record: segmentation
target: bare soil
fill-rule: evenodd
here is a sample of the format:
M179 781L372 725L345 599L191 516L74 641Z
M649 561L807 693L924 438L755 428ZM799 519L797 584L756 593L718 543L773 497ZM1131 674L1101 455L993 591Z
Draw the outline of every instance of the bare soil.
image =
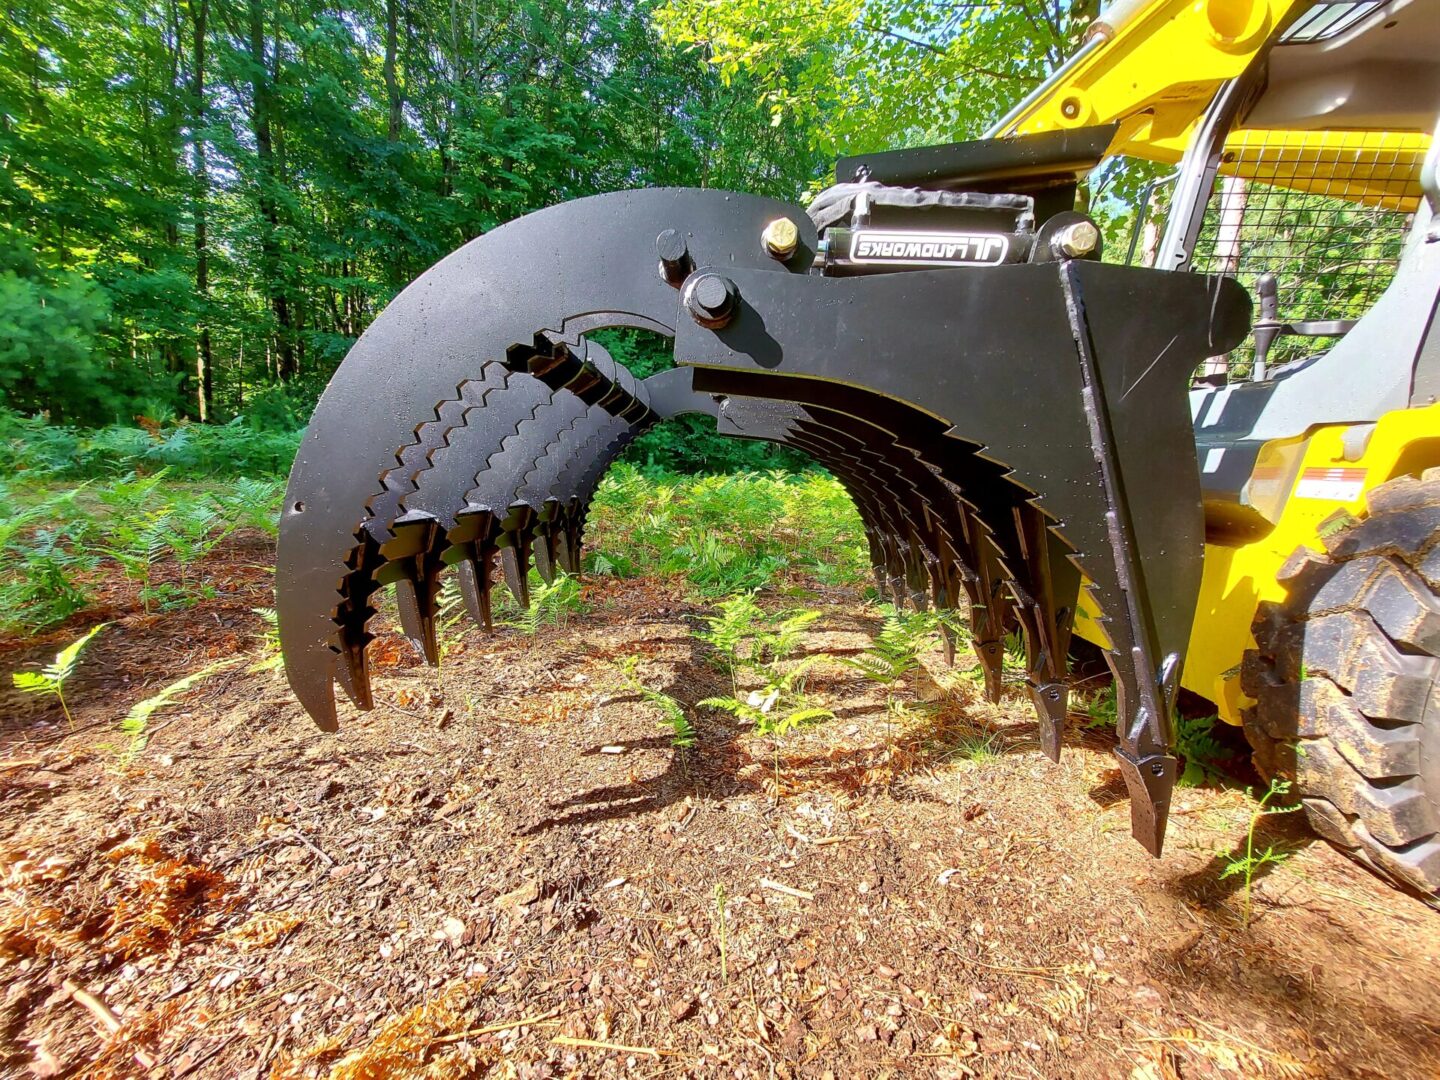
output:
M1152 860L1129 838L1127 805L1106 734L1071 727L1060 766L1041 756L1022 687L996 707L931 655L933 674L896 688L910 713L887 711L884 691L841 666L825 667L810 687L837 718L772 741L699 709L697 747L677 752L653 709L619 689L617 659L639 653L646 683L688 703L731 689L692 634L703 609L670 581L603 581L586 586L590 611L559 630L468 634L447 656L442 681L391 634L374 643L376 710L344 716L340 735L316 732L264 658L256 607L268 604L270 552L263 539L240 537L217 552L227 584L216 599L184 612L145 616L118 585L103 608L46 639L0 643L0 671L42 661L100 617L116 621L93 642L67 692L77 715L72 733L54 704L0 689L0 1073L6 1076L581 1076L1414 1077L1440 1074L1440 915L1376 880L1307 834L1295 814L1264 819L1258 841L1291 853L1256 880L1246 923L1243 877L1221 877L1227 854L1243 851L1253 802L1239 786L1184 789L1176 801L1164 860ZM802 599L825 612L805 647L839 656L864 647L877 622L856 591L825 590ZM135 702L212 662L234 661L156 715L131 759L115 724Z

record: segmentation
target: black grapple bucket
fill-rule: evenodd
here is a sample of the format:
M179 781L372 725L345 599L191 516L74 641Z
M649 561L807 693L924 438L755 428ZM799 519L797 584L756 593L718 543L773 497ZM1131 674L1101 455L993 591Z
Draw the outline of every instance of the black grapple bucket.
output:
M1058 759L1070 630L1082 582L1104 615L1118 691L1118 758L1132 797L1134 835L1158 855L1175 774L1171 714L1199 587L1203 533L1197 470L1185 391L1196 364L1237 344L1248 328L1249 298L1234 282L1061 257L878 273L828 273L815 226L803 210L772 200L723 192L661 189L596 196L535 213L474 240L421 276L384 311L344 360L318 404L289 478L278 549L277 605L287 678L306 711L327 731L336 728L335 681L360 709L372 705L365 653L374 592L393 583L404 633L434 663L437 590L444 574L456 574L471 616L489 627L493 579L526 604L528 570L578 572L584 523L597 483L626 445L655 422L682 413L709 413L724 434L784 443L811 454L841 481L859 508L879 593L900 604L964 610L990 695L999 696L1005 634L1020 632L1044 750ZM673 339L678 368L641 381L586 336L610 326L652 330Z

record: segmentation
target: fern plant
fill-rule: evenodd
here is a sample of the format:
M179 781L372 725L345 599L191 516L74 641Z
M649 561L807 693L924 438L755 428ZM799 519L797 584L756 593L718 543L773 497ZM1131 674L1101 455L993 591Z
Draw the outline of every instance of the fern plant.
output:
M109 624L102 622L57 654L52 663L38 672L17 672L12 674L12 684L23 692L56 697L72 732L74 729L74 719L64 695L65 685L73 673L82 652L94 637Z
M149 734L148 725L153 714L170 703L176 697L220 670L233 664L235 660L221 660L168 685L155 694L134 705L119 723L119 731L130 739L120 754L120 763L123 767L129 765L148 745Z
M705 618L708 629L697 633L697 637L711 646L721 667L735 678L739 672L749 669L764 672L767 666L787 660L799 646L805 632L822 614L817 610L802 610L769 615L757 604L753 591L734 595L718 605L719 614Z
M502 624L516 629L526 636L534 636L545 626L564 626L571 616L584 610L580 581L573 576L560 571L551 583L545 583L533 574L530 583L530 606L524 610L512 602L515 613Z
M803 693L804 684L810 670L817 664L830 658L821 653L803 658L783 670L774 664L766 665L752 664L752 670L762 675L763 685L742 696L738 688L734 694L703 699L696 704L726 712L752 725L756 734L764 736L785 734L799 726L834 718L831 710L808 706Z
M920 667L920 655L939 626L938 618L931 612L900 613L891 605L885 605L882 627L870 646L859 656L845 660L846 664L861 672L866 678L885 686L891 686Z
M278 623L278 615L275 609L267 607L250 609L264 622L261 649L262 655L260 660L253 664L248 670L252 673L274 670L284 665Z
M136 516L119 519L111 527L107 543L101 545L99 550L119 564L125 576L141 584L140 595L143 609L148 615L152 598L152 574L154 566L169 550L169 516L167 511L158 508Z
M217 508L230 522L233 529L254 528L273 536L277 534L283 490L283 486L279 481L242 478L227 483L223 490L213 492L211 496Z
M626 690L634 694L660 711L663 723L672 730L671 743L676 749L688 749L693 747L697 740L696 734L682 703L673 697L645 685L638 676L640 657L632 655L620 660L622 683Z
M1208 784L1222 784L1232 778L1219 766L1232 756L1232 752L1215 738L1216 716L1211 716L1176 719L1176 752L1184 761L1184 768L1176 782L1182 786L1196 787Z
M1116 687L1112 682L1092 697L1082 710L1087 719L1083 726L1085 730L1113 730L1117 722L1118 709Z
M755 600L754 593L746 592L729 597L718 605L718 614L704 618L709 629L695 633L696 637L711 647L713 660L733 678L750 658L750 647L766 615Z

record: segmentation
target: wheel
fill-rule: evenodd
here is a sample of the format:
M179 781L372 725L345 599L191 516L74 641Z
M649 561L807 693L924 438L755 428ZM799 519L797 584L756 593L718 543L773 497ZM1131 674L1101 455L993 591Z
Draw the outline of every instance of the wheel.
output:
M1421 477L1401 476L1370 491L1366 516L1348 520L1324 538L1324 555L1301 547L1287 562L1278 576L1288 590L1284 602L1261 604L1252 627L1258 648L1245 654L1241 686L1257 703L1243 712L1243 724L1261 776L1291 779L1314 831L1382 876L1429 895L1440 894L1440 469L1430 469Z

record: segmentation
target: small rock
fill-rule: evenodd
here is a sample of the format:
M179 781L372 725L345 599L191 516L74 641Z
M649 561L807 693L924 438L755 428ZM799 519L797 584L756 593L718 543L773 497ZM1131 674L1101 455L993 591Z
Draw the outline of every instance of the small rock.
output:
M887 979L895 979L899 977L900 972L896 969L884 963L876 964L875 970L876 974Z
M452 948L457 948L462 945L466 934L466 924L461 920L452 916L444 920L442 928L444 936Z
M626 753L626 747L619 745L605 745L600 748L599 753L609 755L621 755Z
M865 1024L856 1028L855 1035L858 1042L865 1043L874 1042L878 1041L879 1035L875 1026L870 1024Z
M1133 990L1131 995L1136 1004L1155 1012L1161 1011L1163 1007L1163 999L1159 991L1152 986L1143 984L1138 986Z
M523 908L534 902L539 897L539 884L537 880L532 878L514 890L497 898L495 903L496 909L505 910Z
M790 1020L781 1038L781 1047L787 1051L794 1051L802 1045L806 1031L806 1026L798 1017L792 1015Z
M683 1021L693 1015L698 1007L698 1001L694 995L688 995L675 1002L670 1006L669 1011L672 1021L677 1022Z

